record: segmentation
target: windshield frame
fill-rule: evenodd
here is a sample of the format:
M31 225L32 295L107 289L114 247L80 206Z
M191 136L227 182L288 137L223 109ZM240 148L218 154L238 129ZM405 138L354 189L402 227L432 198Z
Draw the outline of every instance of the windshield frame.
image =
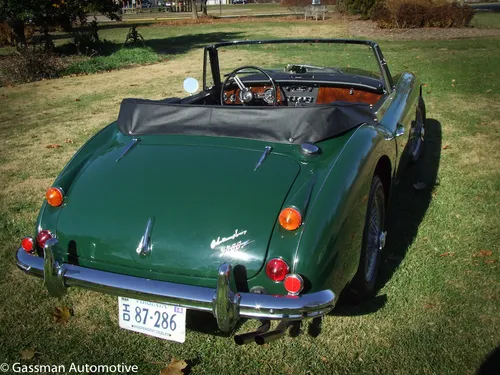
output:
M231 41L218 43L204 47L203 78L203 84L204 90L208 90L212 88L207 86L207 81L208 69L210 69L214 85L215 91L220 91L221 87L220 70L218 54L219 47L225 47L238 45L275 44L308 43L343 44L366 45L370 47L375 57L382 77L384 81L384 88L387 93L391 93L394 87L392 78L387 64L380 49L379 45L375 42L367 40L347 39L319 39L297 39L259 40Z

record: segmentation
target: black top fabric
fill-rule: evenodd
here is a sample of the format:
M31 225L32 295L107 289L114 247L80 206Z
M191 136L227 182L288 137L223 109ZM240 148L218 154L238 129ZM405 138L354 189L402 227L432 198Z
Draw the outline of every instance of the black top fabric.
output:
M375 116L367 104L337 103L333 105L320 105L305 107L266 107L244 106L221 106L182 104L176 104L166 100L160 101L155 101L140 99L124 99L121 105L118 121L118 128L123 134L136 136L145 135L155 135L178 134L233 137L253 139L271 142L284 143L301 143L308 142L315 143L345 132L363 123L373 123Z

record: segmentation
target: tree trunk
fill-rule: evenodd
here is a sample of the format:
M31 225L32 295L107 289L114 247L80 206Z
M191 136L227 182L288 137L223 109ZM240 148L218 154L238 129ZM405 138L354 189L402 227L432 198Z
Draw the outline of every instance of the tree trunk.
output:
M9 22L9 26L11 27L13 36L14 36L14 39L16 46L26 46L27 44L25 34L25 25L24 21L19 19L16 19Z
M207 7L207 0L202 0L201 3L202 12L203 16L208 16Z
M190 0L192 8L192 18L194 19L198 19L198 15L196 5L196 0Z

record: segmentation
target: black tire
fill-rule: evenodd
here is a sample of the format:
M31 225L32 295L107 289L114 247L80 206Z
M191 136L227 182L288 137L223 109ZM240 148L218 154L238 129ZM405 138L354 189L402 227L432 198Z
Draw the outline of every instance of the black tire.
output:
M365 221L360 259L358 269L350 285L350 297L357 302L361 302L371 297L375 290L377 276L379 265L382 244L380 242L385 223L385 199L384 188L381 180L378 175L375 175L372 180L369 196Z
M419 100L416 112L415 125L412 129L412 134L410 140L410 148L411 162L416 163L419 159L422 153L424 145L425 126L426 116L426 110L424 101L422 97L419 97Z

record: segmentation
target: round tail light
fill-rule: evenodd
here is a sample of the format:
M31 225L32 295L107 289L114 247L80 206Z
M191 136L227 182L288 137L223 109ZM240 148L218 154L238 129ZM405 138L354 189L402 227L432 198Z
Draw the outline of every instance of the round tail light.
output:
M41 248L44 248L45 244L48 240L52 238L51 232L47 230L43 230L39 232L36 239L38 244Z
M47 190L46 195L46 199L49 205L56 207L60 206L63 202L64 196L62 189L57 187L52 187Z
M284 286L288 293L292 295L297 295L302 291L304 284L303 280L301 276L296 274L290 274L285 277L284 282Z
M266 268L266 273L269 278L276 282L279 282L284 280L289 271L289 268L287 264L283 259L275 258L276 259L272 259L267 263Z
M27 253L32 253L34 250L34 242L33 238L29 237L26 237L22 239L21 246Z
M301 226L302 220L300 212L296 208L289 207L282 210L279 215L279 222L282 227L287 230L291 231L295 230Z

